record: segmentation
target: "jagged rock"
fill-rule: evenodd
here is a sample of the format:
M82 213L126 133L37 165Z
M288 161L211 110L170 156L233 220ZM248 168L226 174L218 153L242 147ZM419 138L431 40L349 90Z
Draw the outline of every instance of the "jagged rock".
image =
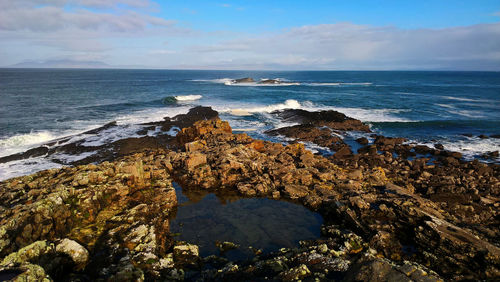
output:
M338 275L352 280L365 279L436 280L439 276L420 265L427 265L447 279L494 279L498 276L500 261L498 219L500 196L499 165L459 160L461 155L408 144L402 144L403 140L376 136L377 144L362 148L359 155L328 159L311 153L300 143L285 145L254 139L245 134L233 134L228 123L222 121L209 109L199 108L186 116L163 121L168 129L178 121L189 125L180 131L168 151L161 149L148 150L110 162L51 170L0 182L0 260L9 265L18 260L20 269L29 264L55 279L65 270L91 278L116 279L190 279L192 274L182 269L187 268L197 272L200 260L197 246L174 242L169 231L169 215L177 200L171 182L173 178L186 189L209 189L220 192L236 192L246 195L290 200L321 212L326 222L336 222L340 226L323 228L324 238L272 254L261 255L252 262L237 265L229 262L199 275L215 280L228 279L251 280L255 278L292 279L305 273L305 279L333 280ZM311 114L299 112L288 112L303 119L303 126L285 130L303 138L314 131L319 134L311 141L328 143L333 149L345 144L335 141L332 130L320 126L347 126L357 123L338 113ZM86 267L78 271L70 269L63 257L79 263L69 250L88 251ZM405 158L417 153L434 153L435 159L415 157L412 161ZM53 263L47 262L47 257L55 258ZM60 261L63 268L54 267Z

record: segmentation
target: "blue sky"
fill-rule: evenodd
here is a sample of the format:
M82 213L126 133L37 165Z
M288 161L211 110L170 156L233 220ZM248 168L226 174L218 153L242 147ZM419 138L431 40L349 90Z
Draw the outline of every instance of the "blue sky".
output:
M0 66L8 66L23 62L38 62L63 61L74 62L97 61L116 67L214 69L398 69L500 70L500 0L454 1L445 0L425 1L191 1L111 0L0 0Z
M213 31L228 28L235 31L258 32L281 29L304 25L313 25L326 23L349 22L360 24L383 26L391 25L403 28L441 28L498 22L500 17L494 13L500 12L500 1L496 0L458 1L443 0L405 1L368 1L240 1L222 2L198 1L164 1L160 2L161 10L158 15L167 18L176 18L181 24L205 31Z

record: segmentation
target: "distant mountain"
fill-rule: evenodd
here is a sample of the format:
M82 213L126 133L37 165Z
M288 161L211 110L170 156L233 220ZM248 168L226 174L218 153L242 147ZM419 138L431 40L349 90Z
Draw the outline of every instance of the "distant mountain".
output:
M113 68L113 66L107 64L99 61L82 61L63 59L58 60L34 61L27 61L12 65L7 66L13 68Z

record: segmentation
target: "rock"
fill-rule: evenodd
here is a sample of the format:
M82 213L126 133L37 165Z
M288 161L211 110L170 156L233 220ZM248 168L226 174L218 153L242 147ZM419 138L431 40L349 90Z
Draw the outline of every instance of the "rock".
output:
M241 78L232 80L231 82L234 83L250 83L255 82L253 78L247 77L245 78Z
M207 159L205 155L200 153L191 153L188 157L185 162L185 166L188 171L192 171L193 170L197 167L201 165L203 165L207 163Z
M8 280L9 281L40 281L45 282L54 281L46 273L42 267L38 265L26 263L16 267L0 267L0 280L4 281Z
M196 245L190 244L186 244L174 246L173 251L173 255L175 263L182 266L183 265L197 265L199 260L199 247Z
M352 152L349 146L344 146L335 152L335 154L331 157L333 158L340 159L345 158L351 156L352 156Z
M405 138L396 138L380 136L381 135L377 136L374 142L374 144L381 146L392 146L401 144L408 140Z
M365 154L376 155L378 150L376 145L370 145L363 147L359 149L358 148L358 153L361 154Z
M362 145L367 145L369 143L368 139L364 137L359 137L361 138L357 138L356 141L357 142Z
M444 146L442 144L436 143L438 144L434 144L434 147L439 150L444 150Z
M205 142L197 140L197 141L190 142L185 144L186 153L187 152L194 152L199 151L205 148L206 148L206 146Z
M56 252L63 253L67 255L72 259L76 266L75 269L78 271L83 270L88 262L89 258L89 252L82 246L75 241L66 238L59 242L56 246Z
M281 119L287 122L297 122L301 124L310 124L316 126L327 126L332 129L345 131L350 130L355 131L370 132L369 126L364 124L360 121L349 117L339 112L331 110L326 111L310 112L305 110L297 109L284 109L286 110L272 112L271 114L278 116Z
M310 271L306 265L303 264L296 267L290 269L282 273L281 272L280 278L284 281L295 281L300 280L310 275Z
M291 184L287 185L285 185L284 190L285 195L289 197L291 199L299 199L304 197L308 195L309 192L307 187L306 186Z
M262 80L257 83L261 84L279 84L282 82L278 79L265 79L267 80Z
M482 134L478 136L480 139L486 139L490 138L486 135Z
M358 169L354 170L347 174L347 177L350 179L360 180L363 179L363 175L362 170Z
M215 243L216 247L220 250L221 253L224 253L230 250L239 248L239 245L232 242L225 241L221 242L220 241L216 241Z

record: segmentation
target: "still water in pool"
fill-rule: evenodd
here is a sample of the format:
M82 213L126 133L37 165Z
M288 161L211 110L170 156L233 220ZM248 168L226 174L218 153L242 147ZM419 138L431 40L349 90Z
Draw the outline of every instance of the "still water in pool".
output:
M320 236L320 227L323 221L322 217L317 213L311 211L300 205L283 201L279 201L263 198L242 198L236 195L223 195L199 191L195 192L185 191L178 185L174 183L176 189L179 206L170 223L172 233L179 233L174 239L196 244L200 247L200 255L204 257L210 255L223 255L231 260L242 260L251 258L254 253L249 247L260 249L265 253L272 252L284 247L296 247L300 240L315 239ZM221 254L215 241L229 241L239 245L240 247Z

